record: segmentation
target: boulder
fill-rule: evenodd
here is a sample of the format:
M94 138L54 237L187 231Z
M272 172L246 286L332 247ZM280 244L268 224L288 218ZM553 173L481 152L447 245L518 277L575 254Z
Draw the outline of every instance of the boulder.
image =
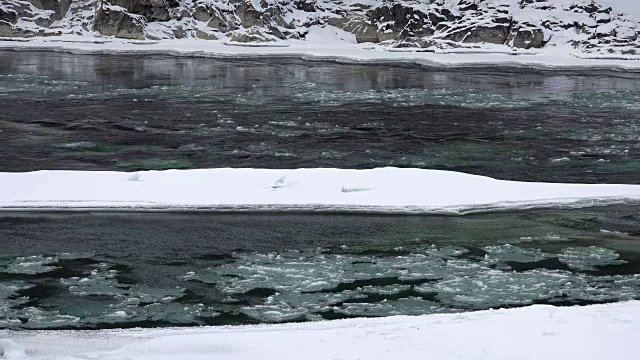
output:
M522 48L526 49L535 48L541 48L544 44L545 35L543 30L537 27L529 26L518 26L513 28L506 41L506 44L516 48Z
M511 28L509 24L493 23L486 25L473 25L459 28L443 29L446 34L443 39L457 42L470 43L480 43L505 44L510 33Z
M506 40L509 33L509 26L505 25L497 25L495 26L478 26L471 30L465 37L461 42L470 43L485 43L500 44L504 44Z
M328 24L339 28L343 30L355 34L357 43L370 42L379 42L378 29L369 21L365 18L355 18L336 17L328 19Z
M4 10L0 7L0 21L12 24L16 24L18 17L18 13L12 10Z
M214 34L210 33L197 29L195 31L195 37L199 39L206 40L216 40L218 39Z
M263 42L274 41L261 32L259 28L254 27L247 30L243 29L234 31L227 34L230 40L234 42L246 43L253 42Z
M216 9L216 12L211 16L209 21L207 24L207 26L220 32L225 32L231 30L230 27L230 23L225 15Z
M208 7L206 7L202 5L198 6L197 6L193 13L193 18L197 19L196 20L205 22L210 20L212 16L213 10Z
M381 41L401 39L419 36L433 36L434 30L428 14L407 5L397 3L392 5L388 4L383 5L371 10L369 14L370 21L375 24L382 24L378 29L378 40Z
M171 19L171 15L169 10L177 7L181 4L176 0L104 0L109 2L110 4L120 6L126 9L130 13L143 16L148 21L167 21Z
M23 37L23 36L16 34L13 24L10 23L4 20L0 20L0 37Z
M294 5L296 9L301 10L307 12L315 12L316 10L316 1L314 0L294 0Z
M288 23L282 15L282 11L278 5L274 5L268 6L263 3L263 7L259 9L255 8L252 0L244 0L235 6L235 14L238 20L238 27L247 29L256 28L261 28L260 33L269 34L281 39L287 38L279 28L285 28L292 29L296 27L292 23ZM240 38L244 37L246 33L238 32ZM232 24L227 20L227 28Z
M33 22L39 26L44 27L49 27L55 21L54 17L46 16L39 16L34 18L33 17Z
M69 9L71 4L71 0L29 0L30 3L37 8L45 10L54 11L52 18L52 20L60 20L65 16Z
M287 22L283 14L282 9L278 6L270 6L263 9L262 13L262 17L264 21L268 23L272 27L277 26L275 27L280 27L290 29L295 29L295 25L291 22Z
M574 12L582 12L591 14L604 13L609 14L612 12L612 8L604 8L600 6L597 2L593 1L589 2L575 2L568 7L568 9Z
M614 31L615 37L620 40L633 42L637 40L638 38L638 34L634 29L627 27L617 27Z
M459 10L462 11L477 11L479 8L478 4L471 0L461 0L459 3Z
M0 8L0 21L4 21L7 23L13 24L17 23L18 19L22 17L33 17L32 8L30 4L26 2L18 1L12 1L7 4L7 6Z
M97 31L103 35L129 39L143 39L146 22L145 18L141 15L132 14L118 7L105 6L97 9L94 19L94 30Z
M187 34L187 33L183 28L182 26L176 26L173 30L173 34L176 39L179 39L186 38Z
M250 0L245 0L239 4L239 5L236 9L236 14L240 21L240 25L245 28L250 28L254 26L262 25L261 16L261 12L255 8Z
M428 38L420 38L408 37L394 44L393 47L398 48L427 48L432 47L436 45L434 41L433 41Z
M16 26L6 21L0 20L0 37L22 37L22 38L39 36L43 37L50 36L59 36L61 33L58 31L52 31L46 32L42 30L37 31L33 31L29 29L24 29Z

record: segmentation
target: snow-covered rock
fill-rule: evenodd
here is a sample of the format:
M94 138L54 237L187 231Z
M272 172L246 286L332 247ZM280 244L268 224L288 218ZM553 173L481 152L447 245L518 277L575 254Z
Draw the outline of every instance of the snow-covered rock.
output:
M184 38L238 42L272 42L295 40L307 40L310 35L317 44L317 31L309 31L315 27L327 27L353 34L358 42L378 43L388 47L424 47L437 49L490 47L498 45L507 48L548 48L596 56L633 55L640 54L640 4L632 0L361 0L78 0L4 0L0 5L0 37L25 37L63 35L75 35L97 37L117 37L129 39L167 39Z
M94 30L95 30L104 35L130 39L143 39L145 34L144 31L146 24L145 17L128 12L125 8L119 6L109 5L104 5L97 10L94 20Z

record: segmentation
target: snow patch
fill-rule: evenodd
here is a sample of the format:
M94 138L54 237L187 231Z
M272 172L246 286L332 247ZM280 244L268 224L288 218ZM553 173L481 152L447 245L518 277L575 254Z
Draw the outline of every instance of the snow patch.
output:
M26 173L0 173L0 209L71 209L230 210L248 211L275 210L412 212L425 213L434 212L463 213L471 211L541 207L579 207L612 204L634 204L640 202L640 185L574 184L532 183L497 180L487 177L437 170L386 168L363 170L331 169L298 169L294 170L221 168L217 169L142 171L134 174L108 171L41 171ZM24 266L41 266L39 259L36 265L30 263Z
M26 355L22 347L13 341L12 340L3 338L4 339L0 339L0 357L4 359L25 359Z
M357 43L355 35L351 33L345 31L331 26L322 26L316 25L311 27L310 26L305 38L306 42L316 44L327 44L339 42L346 43L356 44Z

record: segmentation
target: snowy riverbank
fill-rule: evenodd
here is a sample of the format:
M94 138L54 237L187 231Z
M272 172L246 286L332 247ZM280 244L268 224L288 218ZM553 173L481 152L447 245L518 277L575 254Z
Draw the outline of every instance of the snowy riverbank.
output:
M628 357L635 341L640 335L640 301L613 304L563 308L536 305L524 308L467 313L369 319L355 319L310 323L254 326L137 330L109 330L85 332L20 332L0 331L0 349L4 348L4 359L130 359L134 360L151 359L157 360L168 359L283 359L302 357L310 359L393 359L430 358L443 360L454 359L543 359L584 360Z
M276 169L220 169L145 171L135 173L74 171L41 171L26 173L0 173L0 209L7 210L62 209L183 210L280 211L343 211L417 213L454 213L539 207L581 207L614 204L636 204L640 199L640 185L528 183L496 180L491 178L446 171L414 169L382 168L367 170L313 169L280 170Z
M405 61L440 65L461 64L515 64L531 66L559 67L591 66L639 69L640 20L637 0L563 0L543 1L521 0L418 0L396 1L368 0L284 1L267 0L259 1L194 0L156 1L91 0L24 3L18 0L6 0L0 7L0 48L41 48L70 51L155 53L194 56L300 56L362 61Z
M628 71L640 71L640 57L628 56L624 59L618 56L611 57L585 54L581 57L570 54L565 48L520 50L515 50L499 45L486 44L480 49L451 49L428 52L418 49L393 49L374 44L356 44L340 41L334 43L324 40L315 43L311 41L285 41L269 44L246 44L218 41L207 41L188 39L173 40L143 41L108 38L94 38L68 35L59 37L24 39L0 39L0 50L14 50L18 51L41 50L65 52L79 54L106 54L163 55L214 58L257 58L284 57L350 63L372 63L405 64L426 66L465 67L481 65L554 70L593 69L608 69Z

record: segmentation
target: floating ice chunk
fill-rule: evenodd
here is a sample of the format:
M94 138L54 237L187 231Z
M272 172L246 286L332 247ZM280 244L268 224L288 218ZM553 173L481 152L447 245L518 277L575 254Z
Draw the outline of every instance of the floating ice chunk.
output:
M120 310L118 311L116 311L112 314L106 315L109 316L122 317L126 317L127 315L126 311Z
M37 275L61 269L58 265L58 260L73 260L77 259L90 258L93 254L78 254L64 253L53 256L43 256L39 255L35 256L18 257L8 262L6 266L6 272L12 274Z
M17 317L27 322L20 326L27 328L41 329L45 328L59 328L61 327L77 325L80 320L79 317L63 314L56 310L46 310L34 307L27 307L17 311Z
M4 302L5 301L10 298L14 299L17 291L33 287L34 286L23 281L11 281L7 282L3 281L0 281L0 300Z
M601 228L600 233L607 234L614 236L627 237L632 236L628 233L619 231L602 229Z
M484 246L483 250L488 253L485 256L485 262L489 264L496 264L506 262L516 262L527 263L540 261L553 256L544 253L538 249L530 249L518 247L508 244L504 245L492 246Z
M138 322L157 321L167 322L180 324L195 323L197 318L209 318L218 316L220 314L212 308L203 304L158 303L144 304L145 305L118 303L107 314L99 314L93 317L89 317L83 320L88 324L105 323L113 323L111 324Z
M83 277L64 278L59 280L63 285L68 286L69 290L72 294L80 296L99 295L114 296L123 294L126 290L122 287L119 287L116 278L117 270L110 269L108 264L102 263L97 265L97 268L92 270L87 276Z
M451 277L441 281L420 285L414 289L420 293L438 293L437 298L444 304L455 307L478 309L509 305L525 305L530 304L537 300L547 300L569 294L579 288L584 288L588 287L585 279L575 276L569 272L553 271L542 269L518 273L495 270L483 271L473 276Z
M57 258L53 257L33 256L27 257L19 257L9 264L6 270L7 273L16 274L35 275L50 272L59 269L59 267L53 265L57 263Z
M346 304L342 307L334 307L333 310L338 313L351 316L384 316L407 315L418 315L451 312L455 309L447 309L440 304L415 297L401 299L374 303L350 303Z
M415 252L422 253L433 256L445 258L450 258L459 256L465 254L469 252L469 250L463 247L455 246L441 246L432 245L420 248Z
M623 276L619 275L614 276L594 277L588 277L589 287L583 290L585 293L579 294L583 299L593 301L605 302L618 301L633 300L637 299L640 292L640 274L635 274L633 275L627 275Z
M557 234L551 233L550 233L543 236L529 237L521 237L516 241L519 242L538 242L542 243L557 242L566 242L571 241L571 239Z
M610 265L618 265L626 263L626 261L619 259L619 254L612 250L599 247L592 246L590 247L572 247L565 249L562 253L558 255L558 259L570 267L577 270L590 271L596 270L596 267Z
M95 148L97 145L94 143L86 141L80 141L82 142L67 143L60 146L60 147L67 148Z
M361 289L363 293L369 295L393 295L398 294L404 291L407 291L411 289L411 285L397 284L392 285L382 286L365 286Z
M12 327L21 325L21 321L18 319L18 315L15 309L25 304L29 301L29 297L19 296L18 291L30 288L34 286L23 281L8 281L10 282L0 281L0 327Z
M294 308L286 304L276 304L272 305L259 305L252 307L247 307L242 309L243 313L252 318L265 322L275 322L296 321L306 320L309 313L309 310L305 308Z
M71 260L86 259L90 259L96 254L90 253L61 253L56 256L60 260Z
M320 253L303 253L292 251L279 254L251 254L237 255L237 263L227 264L199 272L194 275L188 274L185 279L217 284L220 289L227 293L245 293L251 290L261 288L273 289L279 291L289 291L308 292L326 290L334 288L346 279L356 280L362 278L368 277L359 271L359 267L368 268L358 264L358 262L371 260L370 258L359 256L327 255Z
M352 300L367 297L358 290L346 290L339 292L327 292L305 293L294 292L278 293L270 297L265 301L265 305L284 304L292 308L304 308L313 312L322 311L328 307L345 301L346 300Z

